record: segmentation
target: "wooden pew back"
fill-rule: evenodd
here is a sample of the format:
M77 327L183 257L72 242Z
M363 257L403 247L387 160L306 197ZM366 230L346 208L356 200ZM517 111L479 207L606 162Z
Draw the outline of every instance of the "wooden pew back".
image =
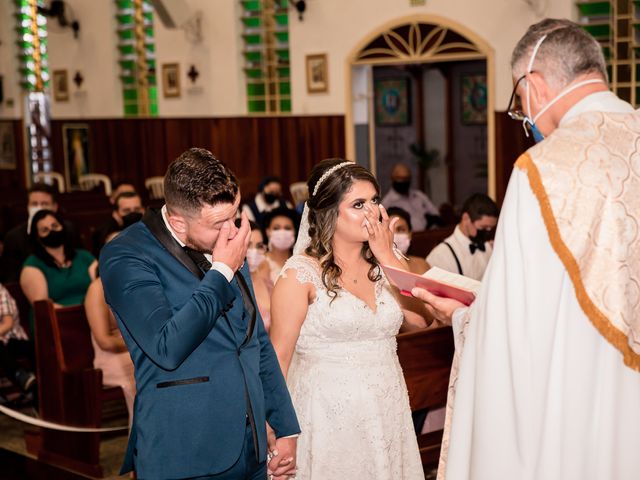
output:
M50 300L34 302L36 351L40 417L45 420L68 425L100 428L102 416L102 407L104 399L123 398L120 387L103 389L101 370L93 368L93 349L90 337L90 332L83 305L56 309ZM74 433L43 429L39 434L40 441L28 441L29 452L36 455L41 460L94 477L102 477L99 451L100 433Z
M55 310L48 312L52 321L54 340L56 351L57 362L63 372L74 372L93 368L94 351L91 341L91 333L83 305L76 305L78 306L67 307L56 312ZM48 308L53 308L53 306L49 301Z
M453 335L451 327L441 327L413 332L404 333L397 336L398 346L398 355L403 371L409 394L412 411L437 408L446 405L449 378L454 349Z
M424 258L430 253L432 249L453 233L455 226L450 226L441 228L416 232L413 232L410 246L408 254Z
M454 350L453 333L451 327L441 327L397 335L398 347L398 355L403 371L409 395L412 412L423 410L430 410L446 406L449 379ZM418 435L418 444L425 475L437 466L440 454L443 430Z

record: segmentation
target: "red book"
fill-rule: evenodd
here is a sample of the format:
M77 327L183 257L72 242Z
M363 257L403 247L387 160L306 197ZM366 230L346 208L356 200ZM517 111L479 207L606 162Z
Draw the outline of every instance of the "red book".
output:
M401 269L385 265L381 265L382 268L389 281L397 287L403 295L412 296L411 292L414 287L422 288L437 296L441 297L454 299L468 306L474 301L481 285L479 281L443 270L437 267L433 267L422 275L415 274Z

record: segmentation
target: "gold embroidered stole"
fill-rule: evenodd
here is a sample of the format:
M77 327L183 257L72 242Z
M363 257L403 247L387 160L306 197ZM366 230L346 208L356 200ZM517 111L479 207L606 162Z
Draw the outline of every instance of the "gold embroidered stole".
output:
M516 166L526 172L532 189L538 200L551 243L569 274L581 308L603 337L622 353L626 365L640 372L640 114L590 112L579 115L557 129L543 142L531 148L517 160Z

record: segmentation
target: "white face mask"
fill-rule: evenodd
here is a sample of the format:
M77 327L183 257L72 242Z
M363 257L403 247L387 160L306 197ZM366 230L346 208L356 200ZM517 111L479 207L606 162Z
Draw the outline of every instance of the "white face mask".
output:
M265 253L261 250L253 247L247 249L246 256L246 260L248 264L250 272L254 272L258 269L260 265L265 259Z
M399 251L403 254L406 254L410 246L411 241L408 233L394 233L394 242Z
M288 250L292 248L295 242L295 235L293 230L280 229L271 231L269 238L269 242L270 246L278 250Z
M564 89L554 98L545 105L532 119L527 116L523 121L523 125L529 123L536 142L543 141L544 137L536 125L537 120L558 101L571 92L585 85L597 83L606 83L601 79L590 79L579 82ZM527 69L527 73L531 73L533 70L533 66L535 58L542 43L548 37L545 35L535 44ZM527 81L526 86L526 96L527 110L531 115L531 107L529 85ZM525 127L525 133L528 137L527 129Z

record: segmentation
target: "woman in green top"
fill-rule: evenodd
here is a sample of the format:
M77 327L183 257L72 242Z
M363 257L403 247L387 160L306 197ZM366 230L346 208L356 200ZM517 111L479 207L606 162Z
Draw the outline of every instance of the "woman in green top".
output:
M41 210L34 215L31 225L30 238L34 253L25 260L20 278L20 286L32 305L35 301L50 298L57 307L82 304L89 285L96 275L97 261L88 251L81 249L75 249L71 241L66 234L63 221L57 213L49 210Z

